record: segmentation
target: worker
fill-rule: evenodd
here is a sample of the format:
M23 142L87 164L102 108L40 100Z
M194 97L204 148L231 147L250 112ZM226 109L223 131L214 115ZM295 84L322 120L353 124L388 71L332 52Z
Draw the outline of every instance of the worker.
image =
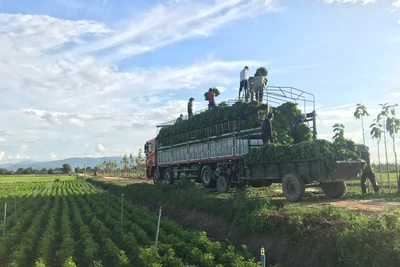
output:
M267 115L266 119L263 121L262 126L262 135L263 145L268 142L273 143L272 129L272 125L273 113L269 112Z
M182 122L183 120L183 114L180 114L180 117L177 118L176 123Z
M297 132L297 128L298 124L303 123L305 121L306 117L305 113L304 115L303 113L297 121L296 121L292 127L291 132L291 134L294 140L294 144L300 143L301 141L300 135Z
M267 83L267 81L266 77L262 75L260 71L257 71L255 75L253 80L254 84L254 89L256 97L256 100L262 102L263 100L263 92L265 87Z
M191 97L189 100L187 107L188 113L188 119L190 120L193 116L193 104L194 98Z
M208 95L208 102L209 100L208 108L209 110L214 108L216 107L215 100L215 94L212 88L209 88Z
M241 97L241 93L244 88L245 92L246 92L248 85L248 70L249 70L248 66L245 66L243 70L240 73L240 80L239 97L239 101Z
M250 77L248 80L248 86L249 88L246 93L246 102L248 102L249 98L251 102L252 101L254 100L254 80L253 82L254 77Z
M361 177L361 184L362 194L366 194L366 182L367 178L369 179L373 187L375 193L379 195L379 187L377 183L375 174L370 164L370 158L369 149L367 146L363 145L358 145L357 151L358 149L361 158L366 161L367 164L365 168L363 169Z

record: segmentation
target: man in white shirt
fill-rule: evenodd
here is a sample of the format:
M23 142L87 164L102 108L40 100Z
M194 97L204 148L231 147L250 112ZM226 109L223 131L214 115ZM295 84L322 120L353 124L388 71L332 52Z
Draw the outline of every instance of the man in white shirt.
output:
M247 85L248 79L248 70L249 70L248 66L245 66L243 70L240 73L240 82L239 95L239 100L240 98L241 94L243 87L244 89L246 94L248 83Z

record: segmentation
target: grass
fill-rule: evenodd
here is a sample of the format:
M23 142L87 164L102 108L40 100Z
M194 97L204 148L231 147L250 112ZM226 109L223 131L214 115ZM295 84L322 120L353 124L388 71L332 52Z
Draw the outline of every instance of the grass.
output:
M73 180L77 178L75 176L61 175L19 175L21 176L15 175L7 175L5 176L0 176L0 183L4 183L25 182L37 182L50 181L54 179L57 179L65 181L66 180Z
M256 188L248 190L239 190L235 193L219 194L202 189L201 186L189 181L179 181L174 185L160 185L142 184L120 185L91 180L91 182L104 188L110 188L111 192L118 194L124 192L127 198L133 201L148 201L173 203L176 207L195 209L222 216L229 222L242 228L281 237L281 242L287 246L306 246L310 251L310 259L315 266L396 266L400 256L399 246L400 242L400 212L397 208L390 214L386 214L381 217L344 210L328 205L311 207L298 204L290 204L283 199L275 199L282 196L282 192L278 192L280 185L274 185L269 188ZM361 198L361 187L350 186L348 192L343 198ZM327 199L323 192L306 192L305 198L312 201L316 200ZM400 198L393 195L385 194L378 198L392 198L398 201Z

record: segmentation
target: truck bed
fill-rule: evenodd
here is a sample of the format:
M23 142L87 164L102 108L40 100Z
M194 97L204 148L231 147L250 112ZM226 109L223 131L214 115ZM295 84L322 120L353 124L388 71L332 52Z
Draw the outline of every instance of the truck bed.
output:
M278 181L282 180L285 175L291 173L295 173L301 176L305 180L311 182L319 181L320 182L330 182L350 180L357 178L358 174L365 164L363 161L338 161L335 169L329 174L325 176L324 166L322 161L319 159L310 159L310 160L276 163L270 163L248 164L246 165L245 176L240 179L247 180L274 180Z

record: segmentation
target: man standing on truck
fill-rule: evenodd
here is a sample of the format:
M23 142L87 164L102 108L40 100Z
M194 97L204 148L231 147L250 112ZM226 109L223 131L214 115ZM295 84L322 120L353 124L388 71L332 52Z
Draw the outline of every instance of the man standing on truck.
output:
M245 66L243 70L240 73L240 82L239 95L239 99L240 101L242 89L244 88L245 92L246 93L248 85L248 70L249 70L248 66Z
M379 195L379 187L376 181L376 177L370 164L370 158L369 149L367 146L363 145L358 145L357 151L358 149L361 158L366 161L367 164L365 168L363 169L361 177L361 184L362 194L366 194L366 182L367 178L369 179L373 187L375 193Z
M194 98L191 97L189 100L187 108L188 110L188 119L190 120L193 116L193 104Z
M299 134L297 132L297 128L298 124L303 123L305 121L306 115L304 114L303 113L300 117L295 123L292 127L291 132L291 134L294 140L294 144L300 143L301 141Z
M272 125L273 113L269 112L265 120L263 121L262 126L262 135L263 145L269 142L272 143L273 143L272 129Z
M215 94L212 88L209 88L208 95L208 102L209 100L208 108L209 110L216 107L215 100Z
M267 80L265 76L262 76L260 72L258 70L255 75L253 80L254 84L254 88L256 96L256 100L262 102L263 98L263 91L267 83Z

